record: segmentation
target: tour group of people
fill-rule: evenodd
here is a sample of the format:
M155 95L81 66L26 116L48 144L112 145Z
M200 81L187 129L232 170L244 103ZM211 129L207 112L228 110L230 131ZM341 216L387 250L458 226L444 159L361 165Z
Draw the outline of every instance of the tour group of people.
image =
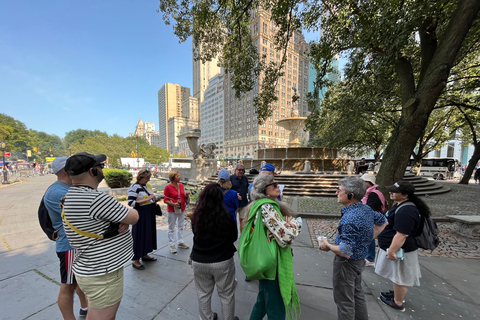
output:
M181 176L177 170L169 171L169 182L162 195L156 194L149 183L152 173L146 169L140 170L128 191L128 207L121 204L111 196L96 189L104 177L103 170L106 156L82 152L69 157L58 157L52 163L52 169L58 180L46 190L44 198L54 228L58 230L56 249L60 264L61 282L58 305L64 319L74 319L73 298L76 291L81 303L80 316L87 316L88 320L103 319L115 319L123 294L123 266L128 262L137 270L143 270L157 260L151 253L157 249L156 216L159 212L158 202L163 200L167 207L168 239L171 254L190 248L183 238L185 209L189 201L189 193L180 182ZM234 174L225 169L219 170L217 182L206 185L198 196L191 218L193 244L190 255L198 301L200 319L218 319L218 314L211 309L211 299L215 286L220 300L222 319L239 319L235 314L235 291L236 285L234 255L237 250L234 244L241 234L250 235L257 227L265 234L267 240L251 237L253 247L265 241L274 248L276 269L271 277L259 278L258 294L249 319L295 319L300 313L300 301L295 285L291 245L302 229L302 220L282 199L281 187L276 180L275 166L266 163L250 185L245 173L245 167L241 164L236 165ZM318 249L335 253L333 264L333 295L337 308L338 319L369 319L362 285L362 272L366 266L374 266L375 272L393 283L393 289L381 293L380 300L397 311L404 311L404 300L409 287L419 285L420 272L415 235L422 217L429 217L430 213L424 202L416 196L414 187L409 181L400 181L386 187L394 204L388 211L384 196L378 189L374 175L366 173L360 177L352 176L338 180L337 200L343 207L335 241L321 237Z

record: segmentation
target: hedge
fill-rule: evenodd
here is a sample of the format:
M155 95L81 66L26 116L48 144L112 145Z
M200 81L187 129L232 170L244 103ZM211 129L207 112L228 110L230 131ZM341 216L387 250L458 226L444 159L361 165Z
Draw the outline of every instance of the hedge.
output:
M107 184L110 188L123 188L128 187L132 184L131 183L133 177L131 173L127 171L119 169L104 169L103 171L105 176L105 180Z

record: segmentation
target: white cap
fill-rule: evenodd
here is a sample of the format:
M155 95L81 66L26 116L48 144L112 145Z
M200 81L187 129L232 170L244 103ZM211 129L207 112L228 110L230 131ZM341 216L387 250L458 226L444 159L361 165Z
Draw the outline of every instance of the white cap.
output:
M65 165L68 158L67 156L62 156L64 157L58 157L53 160L52 165L52 169L54 174L57 174L61 169L65 168Z

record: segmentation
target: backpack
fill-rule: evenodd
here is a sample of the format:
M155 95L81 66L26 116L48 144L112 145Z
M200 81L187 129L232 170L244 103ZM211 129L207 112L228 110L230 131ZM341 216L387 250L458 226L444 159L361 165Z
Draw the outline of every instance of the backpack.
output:
M421 216L420 226L415 234L415 239L418 246L419 247L425 250L429 250L433 251L437 248L440 242L439 234L439 230L437 225L432 219ZM416 206L411 202L405 202L397 207L397 211L401 207L405 205L411 205Z
M44 200L44 196L43 196L38 209L38 217L39 223L42 229L47 236L49 240L55 241L59 238L58 232L63 226L62 224L58 229L54 229L51 218L50 217L48 213L48 209L46 208Z

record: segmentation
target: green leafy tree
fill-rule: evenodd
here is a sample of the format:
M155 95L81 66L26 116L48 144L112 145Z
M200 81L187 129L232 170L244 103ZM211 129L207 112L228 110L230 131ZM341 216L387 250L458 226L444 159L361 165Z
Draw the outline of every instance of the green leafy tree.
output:
M352 156L358 153L373 152L377 162L382 156L382 152L386 145L394 124L398 121L400 108L399 101L392 93L395 89L395 84L391 75L386 77L373 71L365 73L361 81L341 82L334 86L329 88L319 108L315 107L312 113L306 121L306 128L313 136L312 145L319 147L329 147L343 149Z
M78 129L77 130L73 130L66 133L64 139L65 144L67 149L70 148L71 143L82 143L85 138L88 137L108 137L108 133L97 130L91 131L92 130ZM72 154L74 153L73 151Z
M160 9L166 22L175 19L174 31L183 42L191 35L194 46L202 48L199 52L201 58L207 60L220 52L222 65L226 67L226 72L234 76L233 85L237 95L250 90L259 73L263 75L261 101L256 101L259 119L271 112L275 82L281 72L283 65L264 65L252 43L250 33L251 11L261 7L268 11L276 27L275 42L280 51L286 49L293 33L301 25L309 30L322 29L322 37L319 42L311 46L310 54L316 66L329 66L335 54L346 55L349 61L345 76L348 81L355 81L374 62L380 72L386 74L394 72L400 89L398 95L401 106L399 120L393 130L385 150L381 169L377 180L382 184L388 184L402 178L410 155L427 125L428 119L445 87L452 68L457 61L461 60L470 52L477 49L480 32L480 24L477 18L480 7L480 0L424 0L408 1L398 0L374 1L341 0L285 1L190 1L160 0ZM319 80L325 75L320 72ZM325 71L327 67L319 67Z
M25 124L7 115L2 113L0 116L0 141L4 141L7 146L7 151L15 152L17 157L20 155L23 159L22 153L25 153L27 149L31 146L31 137L28 130L25 125Z
M61 138L55 135L51 135L44 132L40 132L35 130L29 130L29 134L31 138L31 144L28 148L32 150L32 155L35 160L40 161L45 161L45 157L49 157L51 156L56 157L68 155L62 140ZM35 147L37 150L35 153Z
M468 162L467 170L460 182L462 184L468 184L474 169L480 159L480 97L479 93L480 83L480 54L478 50L467 53L464 59L460 60L455 66L448 80L447 87L444 93L440 98L438 104L447 107L453 107L457 112L458 129L459 137L467 144L473 144L474 148L474 152Z

